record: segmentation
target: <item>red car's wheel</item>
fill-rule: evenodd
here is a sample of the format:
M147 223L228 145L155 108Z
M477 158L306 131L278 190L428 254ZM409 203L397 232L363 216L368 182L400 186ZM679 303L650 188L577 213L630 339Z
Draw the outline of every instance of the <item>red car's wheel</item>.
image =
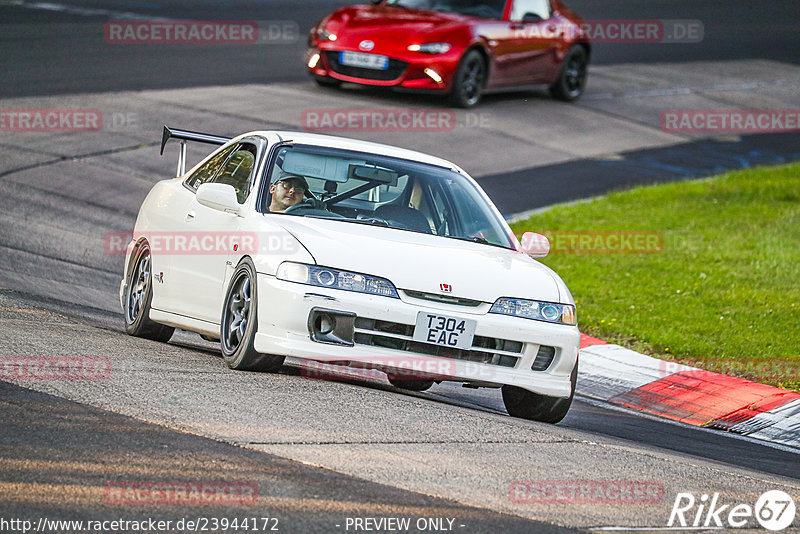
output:
M565 101L573 101L579 98L583 94L588 76L588 57L585 48L581 46L573 46L568 52L564 59L558 79L550 87L550 92L555 98Z
M487 76L487 66L482 54L474 49L467 52L462 58L454 75L452 88L450 94L450 101L454 106L466 108L473 107L480 101Z

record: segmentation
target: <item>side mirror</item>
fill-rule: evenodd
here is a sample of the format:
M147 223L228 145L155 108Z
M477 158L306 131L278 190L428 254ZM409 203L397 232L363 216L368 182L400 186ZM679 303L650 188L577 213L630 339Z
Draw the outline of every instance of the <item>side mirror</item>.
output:
M236 192L233 186L228 184L212 183L204 183L199 186L196 193L197 202L213 209L239 215L241 206L238 202Z
M528 12L524 14L522 18L522 22L529 23L535 23L544 20L540 15L534 13Z
M543 258L547 256L550 250L550 244L548 239L546 236L532 232L525 232L522 236L521 242L522 250L532 258L537 259Z

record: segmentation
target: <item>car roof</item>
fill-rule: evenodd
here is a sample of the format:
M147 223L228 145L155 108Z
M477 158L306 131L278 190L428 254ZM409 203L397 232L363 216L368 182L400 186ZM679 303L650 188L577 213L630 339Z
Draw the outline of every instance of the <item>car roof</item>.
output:
M378 154L421 162L456 170L462 174L466 174L461 168L449 161L438 157L408 149L377 143L335 136L294 131L261 130L246 133L236 138L252 136L266 136L270 134L276 135L284 141L291 141L295 143L314 145Z

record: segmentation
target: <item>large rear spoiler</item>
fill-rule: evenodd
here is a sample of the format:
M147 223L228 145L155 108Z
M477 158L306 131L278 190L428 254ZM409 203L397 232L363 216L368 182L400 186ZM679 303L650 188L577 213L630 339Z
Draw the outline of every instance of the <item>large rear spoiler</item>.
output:
M186 159L187 154L186 147L186 141L195 141L209 144L222 145L228 142L231 138L196 132L170 128L164 124L160 152L162 156L165 146L169 139L173 138L181 140L178 162L177 172L176 176L179 177L185 173Z

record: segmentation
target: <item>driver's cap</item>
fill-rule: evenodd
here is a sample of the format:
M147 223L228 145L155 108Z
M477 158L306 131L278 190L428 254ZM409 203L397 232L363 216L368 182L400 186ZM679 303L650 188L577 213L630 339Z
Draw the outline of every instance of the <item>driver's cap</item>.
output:
M272 184L276 184L283 181L298 181L308 192L309 188L306 179L302 176L291 174L285 173L281 173L276 176L272 179Z

